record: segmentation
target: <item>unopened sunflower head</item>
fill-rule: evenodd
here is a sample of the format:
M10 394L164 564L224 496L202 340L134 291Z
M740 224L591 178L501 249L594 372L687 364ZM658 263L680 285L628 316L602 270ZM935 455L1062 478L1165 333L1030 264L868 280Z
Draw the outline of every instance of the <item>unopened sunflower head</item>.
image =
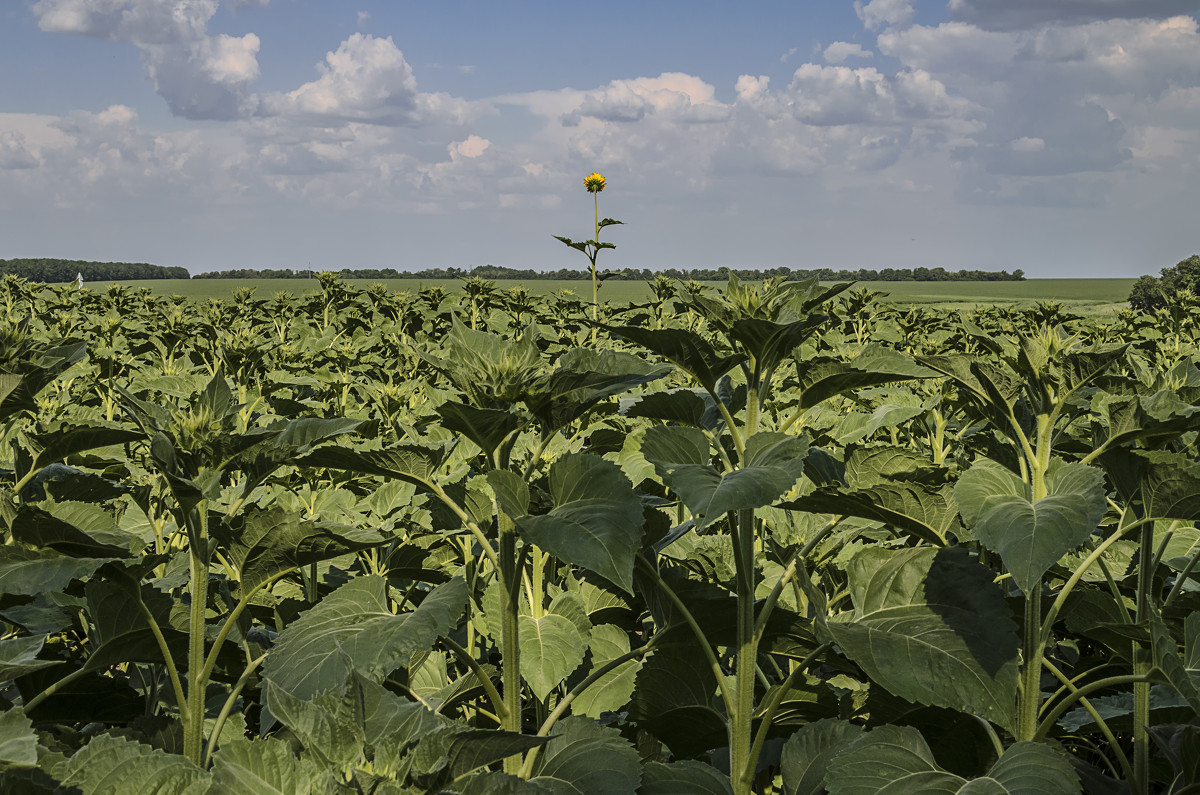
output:
M588 192L595 193L603 191L606 185L606 179L598 172L593 172L584 178L584 184Z

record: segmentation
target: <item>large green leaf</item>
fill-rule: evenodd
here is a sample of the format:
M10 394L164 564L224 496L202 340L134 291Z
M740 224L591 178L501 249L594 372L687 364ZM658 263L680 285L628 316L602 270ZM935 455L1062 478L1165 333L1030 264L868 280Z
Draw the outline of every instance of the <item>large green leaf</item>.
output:
M83 359L86 352L86 343L79 341L61 341L56 343L34 343L18 354L16 360L10 359L6 362L0 375L0 420L5 420L22 410L37 411L36 395L59 376L67 368ZM13 351L8 355L13 358Z
M727 776L709 764L690 760L684 760L671 763L649 762L642 767L642 783L637 795L733 795L732 787Z
M255 506L248 509L221 530L229 533L226 541L231 559L239 573L242 589L248 590L298 567L387 543L390 539L372 530L324 522L303 521L298 513L290 512L276 505L264 510Z
M47 505L48 510L30 505L22 505L12 523L12 533L17 540L42 548L53 549L71 556L112 559L131 556L131 545L141 546L141 540L119 530L112 515L99 506L86 503L65 502Z
M695 646L658 648L644 663L636 678L636 687L632 699L631 714L679 757L690 757L725 744L726 720L712 707L716 697L717 681L703 651Z
M116 558L74 558L49 549L33 549L12 545L2 545L0 549L0 594L32 595L65 588L72 580L88 578L102 566Z
M965 548L915 548L896 550L868 547L855 554L847 568L854 611L828 623L828 631L844 653L865 670L871 678L893 694L918 703L966 711L1010 729L1014 725L1018 672L1018 637L1009 609L989 570L974 561Z
M618 465L588 454L571 454L557 460L549 470L549 486L555 507L546 515L521 517L515 522L523 538L563 561L577 565L602 576L632 594L634 560L639 548L644 519L641 501Z
M76 426L62 429L55 433L33 436L29 440L35 454L36 466L43 467L52 463L60 462L73 455L98 448L129 443L144 438L144 434L138 431L122 428L98 426Z
M574 623L567 617L553 613L547 613L538 619L528 615L519 615L518 634L521 649L520 666L522 676L538 699L545 699L548 694L582 663L588 644Z
M125 662L164 663L162 650L139 602L139 597L149 613L153 616L174 659L183 660L187 653L188 639L185 633L170 626L170 614L174 604L170 598L148 585L138 583L93 579L84 586L89 614L95 628L92 638L97 646L85 663L86 668L97 671Z
M1074 795L1080 791L1078 778L1068 757L1043 743L1019 742L1008 748L985 777L968 781L939 767L920 732L910 727L883 726L868 733L837 754L830 764L826 782L830 795L916 795L942 793L946 795Z
M907 482L898 480L856 490L847 490L829 486L820 488L793 501L783 503L780 507L814 513L839 514L873 520L895 527L927 543L940 546L946 543L948 533L961 531L956 500L951 486L934 487L918 482Z
M894 350L872 343L867 346L856 356L848 361L806 358L798 359L801 394L799 408L809 408L833 396L850 391L903 380L930 378L936 375L934 371Z
M453 628L466 605L467 597L465 582L457 577L431 591L414 611L394 615L387 597L387 580L382 577L371 575L353 579L329 595L281 632L276 644L263 668L264 675L298 698L305 699L321 691L340 687L346 678L348 663L368 679L378 681L407 662L411 653L429 650L438 637Z
M847 746L863 734L862 727L840 720L826 718L804 726L790 737L784 745L781 757L781 772L783 780L783 795L821 795L825 790L825 778L830 761Z
M276 424L266 429L253 431L230 440L230 447L237 451L221 464L224 469L240 468L246 475L246 481L242 488L247 492L283 464L292 462L311 451L317 444L350 432L362 424L361 420L345 418L324 418L300 417Z
M704 338L690 330L673 328L653 330L630 326L606 327L609 331L656 353L692 374L709 393L715 391L718 379L747 358L743 353L724 355Z
M631 354L613 351L596 351L576 347L559 358L556 371L536 378L527 387L523 398L530 411L541 423L543 435L563 427L601 400L634 387L663 377L672 370L669 366L652 364Z
M272 738L249 740L240 738L232 742L223 743L213 758L212 780L214 789L225 795L306 795L325 792L324 772L313 760L296 756L287 742Z
M506 410L490 408L479 408L448 400L441 404L436 410L442 419L442 425L447 429L464 435L489 455L514 431L522 424L518 417Z
M338 469L402 480L414 484L419 490L430 491L437 471L448 453L445 446L436 447L411 444L402 444L378 450L361 451L335 446L321 447L294 462L299 466Z
M1178 644L1156 610L1152 608L1150 613L1149 622L1151 634L1151 650L1155 666L1160 669L1167 681L1187 702L1195 711L1200 712L1200 670L1196 670L1194 666L1197 661L1196 637L1200 630L1200 620L1193 614L1185 624L1185 633L1190 634L1189 643L1185 643L1186 659L1180 655Z
M646 429L643 434L640 452L645 459L654 465L660 474L683 465L707 466L712 459L713 454L708 437L699 429L679 426L655 425Z
M58 664L56 660L41 660L36 657L44 645L47 636L18 637L0 640L0 682L6 682L29 673Z
M581 693L572 704L572 713L598 719L602 713L618 711L628 703L633 692L637 674L641 666L640 660L632 659L619 665L601 677ZM589 646L593 671L630 652L629 637L625 630L611 624L603 624L592 628Z
M581 795L628 795L635 792L640 782L639 755L615 729L602 726L589 719L580 717L567 717L555 725L556 732L540 754L535 765L531 781L545 786L555 793L577 793Z
M528 513L530 498L529 486L521 476L513 472L497 469L488 472L486 478L494 493L499 507L510 518L518 517Z
M445 727L423 738L413 751L409 761L415 782L437 790L436 782L453 780L507 758L547 744L550 738L490 729L471 729L460 724Z
M761 432L747 439L744 467L722 474L712 467L687 464L670 468L663 476L664 482L677 493L692 513L698 531L727 512L763 507L772 504L794 487L803 473L804 460L808 452L808 439L776 432Z
M965 783L965 779L942 770L936 763L930 750L917 729L907 727L883 726L873 730L839 753L829 762L826 783L830 795L875 795L886 791L891 795L917 795L921 793L955 795Z
M757 378L767 379L784 358L828 321L828 315L814 315L789 323L778 323L759 318L742 318L732 323L727 332L730 338L738 342L749 355Z
M11 707L0 713L0 767L9 765L24 766L32 766L38 764L37 736L34 732L30 719L25 716L23 707Z
M1067 553L1084 543L1095 530L1107 508L1103 471L1084 465L1055 462L1045 477L1050 496L1033 503L1029 486L1003 466L983 458L961 476L954 492L964 518L982 543L999 553L1015 584L1026 594L1041 586L1041 577Z
M1142 479L1142 493L1146 515L1157 518L1193 521L1200 519L1200 463L1184 455L1165 451L1137 451L1136 455L1145 460L1147 464Z
M101 735L94 738L81 750L53 771L65 788L74 788L84 795L124 795L131 793L150 795L203 795L209 791L210 775L182 756L168 754L147 745L116 737Z
M622 415L634 418L647 418L699 428L714 429L721 423L719 410L712 396L703 390L685 389L673 389L644 395L622 401Z

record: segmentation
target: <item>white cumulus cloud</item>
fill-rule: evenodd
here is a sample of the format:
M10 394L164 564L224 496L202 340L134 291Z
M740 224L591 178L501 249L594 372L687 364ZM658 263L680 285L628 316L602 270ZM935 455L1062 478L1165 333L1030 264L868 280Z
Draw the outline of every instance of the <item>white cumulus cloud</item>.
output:
M391 37L382 38L355 32L345 40L318 65L321 76L285 94L273 94L263 99L263 114L281 115L316 124L340 123L353 121L392 126L448 121L461 122L470 114L468 103L448 95L420 93L411 68Z
M865 4L857 0L854 4L855 12L867 28L873 30L886 26L895 25L905 25L909 23L915 18L916 12L912 0L871 0Z
M219 0L38 0L32 7L41 29L50 32L79 35L133 44L141 51L149 77L174 114L187 118L229 120L244 116L254 104L248 89L259 73L257 60L260 44L259 38L251 32L239 37L222 34L214 37L208 34L207 27L219 7Z
M836 64L844 63L850 57L873 59L874 53L865 49L860 44L838 41L830 44L823 50L823 56L827 63Z

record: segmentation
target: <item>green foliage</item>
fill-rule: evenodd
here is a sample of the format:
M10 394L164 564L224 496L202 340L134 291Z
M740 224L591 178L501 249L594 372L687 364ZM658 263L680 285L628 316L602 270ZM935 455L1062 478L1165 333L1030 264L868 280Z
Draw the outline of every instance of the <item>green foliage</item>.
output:
M1053 303L948 313L891 306L880 293L804 281L728 279L726 288L656 282L652 304L592 306L474 281L404 293L354 286L326 271L308 294L193 304L120 287L100 293L3 280L0 295L10 318L0 326L0 790L17 792L374 793L785 793L1179 791L1196 784L1200 687L1200 369L1200 327L1185 308L1086 320Z

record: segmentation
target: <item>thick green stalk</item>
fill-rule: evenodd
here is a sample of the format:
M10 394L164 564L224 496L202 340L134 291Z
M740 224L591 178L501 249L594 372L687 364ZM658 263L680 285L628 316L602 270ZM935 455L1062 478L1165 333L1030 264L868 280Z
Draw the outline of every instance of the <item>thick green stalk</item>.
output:
M209 558L207 523L207 501L202 501L187 518L190 526L190 582L191 602L189 616L189 634L187 708L186 721L184 725L184 755L197 765L202 764L204 747L205 685L203 673L205 666L205 612L207 600Z
M500 725L503 730L520 733L522 726L522 710L518 623L521 579L518 569L515 524L501 510L498 514L499 526L498 574L502 594L501 639L502 669L501 673L503 708ZM517 776L520 772L522 759L519 754L504 759L504 772Z
M1039 585L1031 593L1026 595L1024 625L1023 655L1018 708L1018 730L1016 740L1021 741L1031 740L1036 732L1038 723L1038 716L1042 701L1040 685L1043 650L1041 619L1041 593Z
M1041 584L1037 583L1025 597L1025 606L1023 632L1022 665L1018 706L1018 730L1016 739L1020 741L1031 740L1036 732L1042 700L1040 685L1043 655L1046 643L1043 634L1041 599ZM1021 432L1010 407L1009 416L1025 451L1030 480L1032 502L1036 503L1047 496L1045 477L1051 454L1052 419L1050 414L1040 414L1037 421L1036 450Z
M738 603L734 709L730 722L731 778L735 795L750 795L754 771L752 722L754 713L757 666L757 636L755 624L754 510L743 510L738 513L736 532L734 539Z
M1150 682L1138 681L1133 686L1134 707L1133 712L1134 770L1137 793L1149 793L1150 743L1148 729L1150 721ZM1153 522L1148 522L1140 529L1140 544L1135 619L1140 624L1150 619L1150 591L1154 577L1154 568L1152 562ZM1133 646L1133 672L1135 676L1147 677L1153 665L1151 652L1134 641Z

